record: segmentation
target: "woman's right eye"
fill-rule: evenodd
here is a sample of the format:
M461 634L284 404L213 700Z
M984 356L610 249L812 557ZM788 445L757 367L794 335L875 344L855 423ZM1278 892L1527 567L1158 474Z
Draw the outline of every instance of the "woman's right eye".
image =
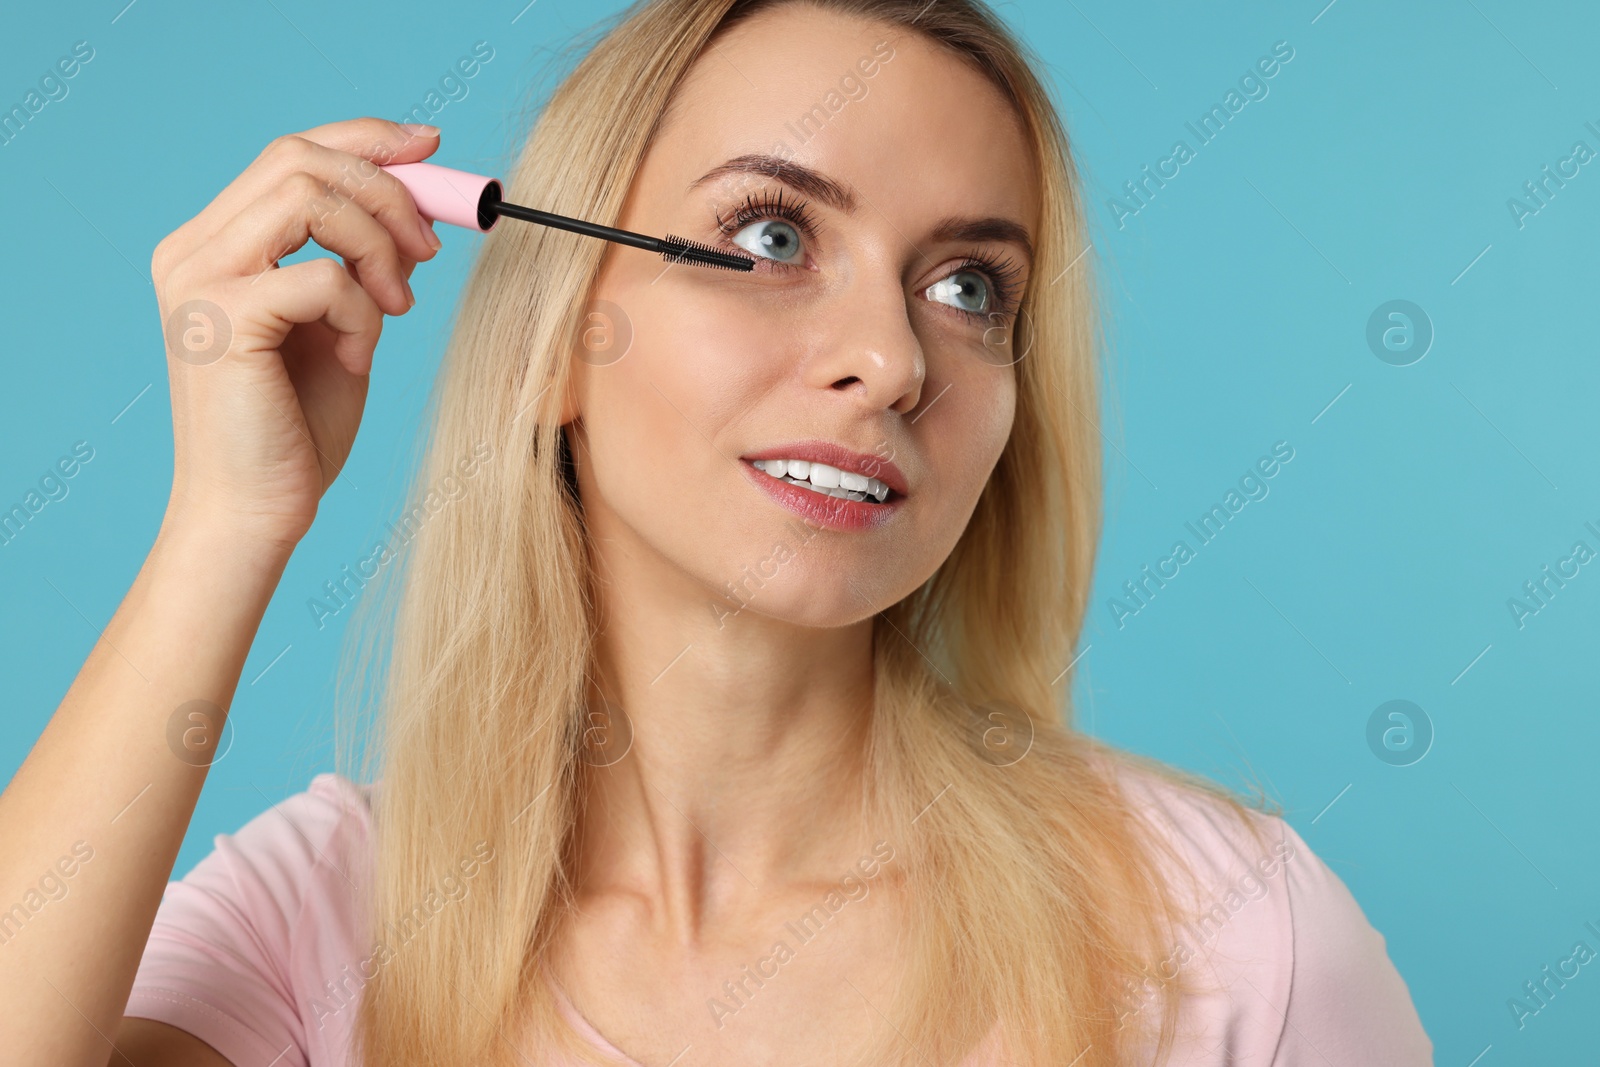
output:
M730 238L733 243L759 256L788 264L801 253L800 235L792 225L780 219L767 219L755 222L737 231Z

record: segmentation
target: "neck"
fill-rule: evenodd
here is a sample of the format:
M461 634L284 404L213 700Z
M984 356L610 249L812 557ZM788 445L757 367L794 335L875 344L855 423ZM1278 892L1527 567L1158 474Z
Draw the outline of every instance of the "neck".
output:
M579 835L577 876L582 892L624 891L660 901L674 938L693 944L702 925L789 889L836 881L870 841L862 815L864 753L872 706L872 620L833 629L800 628L746 610L718 621L702 588L669 592L649 580L600 583L603 626L597 639L598 693L592 694L590 712L609 711L604 748L594 748Z

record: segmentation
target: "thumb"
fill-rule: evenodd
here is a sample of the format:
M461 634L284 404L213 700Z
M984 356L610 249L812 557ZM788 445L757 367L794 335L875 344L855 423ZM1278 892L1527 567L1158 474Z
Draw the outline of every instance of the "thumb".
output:
M306 131L299 136L324 146L363 157L381 166L419 161L433 154L439 146L440 129L431 125L396 122L374 116L325 124Z
M387 160L377 160L381 164L411 162L419 161L433 154L439 146L440 131L438 127L428 124L406 123L396 123L393 144L393 157Z

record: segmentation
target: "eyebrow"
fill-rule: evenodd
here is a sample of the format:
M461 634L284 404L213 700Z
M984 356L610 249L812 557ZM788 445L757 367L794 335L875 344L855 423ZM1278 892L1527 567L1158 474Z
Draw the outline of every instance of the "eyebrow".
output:
M780 157L766 154L747 154L735 157L717 166L691 183L688 188L693 189L703 184L731 174L753 173L777 180L845 214L854 214L857 208L856 198L849 189L816 170Z
M689 184L689 190L732 174L757 174L778 181L847 215L854 215L858 206L856 196L849 188L813 168L769 154L756 153L737 156L722 163ZM1027 229L1012 219L994 216L979 218L948 216L938 222L931 233L935 241L992 241L1013 243L1021 246L1030 264L1034 258L1034 249Z
M934 228L932 235L936 241L962 241L977 242L986 241L1011 242L1021 246L1030 265L1035 257L1031 240L1026 229L1015 221L1001 217L969 218L952 216L944 219Z

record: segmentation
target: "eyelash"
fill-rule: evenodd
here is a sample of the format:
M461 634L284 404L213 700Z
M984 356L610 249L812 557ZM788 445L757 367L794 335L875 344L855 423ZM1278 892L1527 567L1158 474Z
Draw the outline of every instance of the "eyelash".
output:
M729 239L750 223L775 218L788 221L808 239L816 238L817 229L814 217L806 200L786 201L781 188L775 193L765 190L759 194L751 193L725 220L720 212L715 212L717 230ZM971 319L984 321L990 314L1012 314L1020 297L1018 280L1023 270L1009 257L994 258L978 251L969 251L951 274L974 269L982 273L989 279L994 306L989 312L977 312L948 305L953 310ZM762 257L754 257L770 264L774 268L791 268L795 265Z

